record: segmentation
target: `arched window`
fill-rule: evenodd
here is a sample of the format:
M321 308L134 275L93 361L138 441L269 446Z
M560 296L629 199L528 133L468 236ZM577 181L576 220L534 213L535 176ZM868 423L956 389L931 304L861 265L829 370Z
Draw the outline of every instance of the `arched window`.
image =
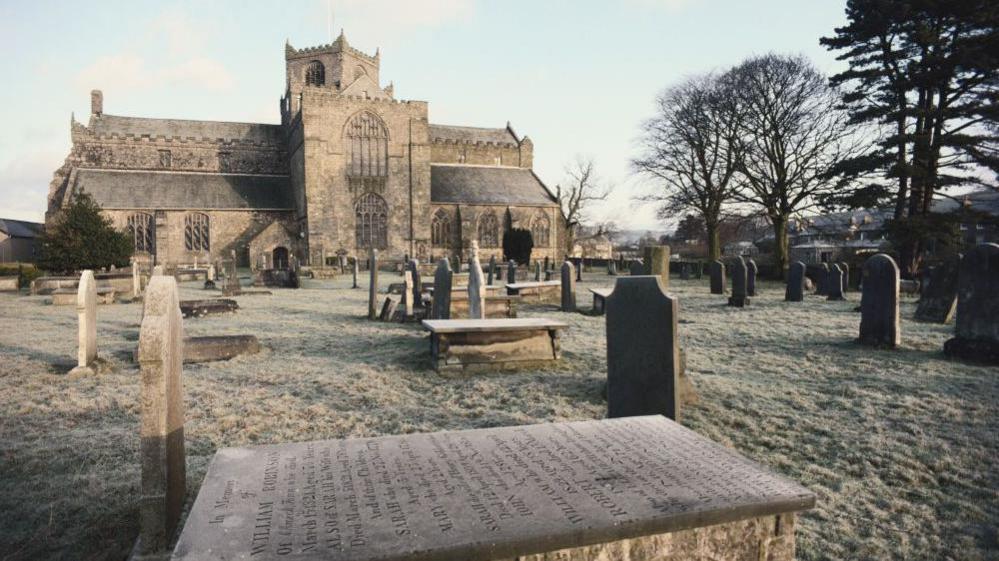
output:
M210 251L210 234L209 219L208 215L200 213L188 213L185 218L185 246L188 251Z
M451 237L451 222L450 217L447 212L442 209L438 209L434 214L432 218L431 231L431 237L432 247L437 248L449 248Z
M366 193L359 198L355 207L356 248L373 248L383 249L387 248L387 219L388 209L385 200L376 194L372 193Z
M325 68L322 62L316 60L311 62L306 66L305 81L307 86L323 86L325 83Z
M490 211L480 217L478 227L478 239L480 247L489 248L494 248L499 246L499 241L498 236L499 226L496 214Z
M152 215L144 213L136 213L129 216L127 220L127 230L133 239L134 249L137 252L154 252L154 223Z
M347 171L349 177L374 177L383 178L388 176L388 155L387 151L388 131L381 119L373 113L365 111L356 115L348 122L345 132L346 142L349 152Z
M533 221L531 225L531 229L533 241L535 247L548 247L550 243L550 220L546 214L539 214Z

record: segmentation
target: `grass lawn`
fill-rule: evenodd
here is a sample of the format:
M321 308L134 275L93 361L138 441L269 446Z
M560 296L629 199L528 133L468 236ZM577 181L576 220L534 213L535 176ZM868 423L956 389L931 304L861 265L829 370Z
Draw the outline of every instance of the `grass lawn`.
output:
M761 294L745 309L728 308L725 297L709 295L708 280L672 281L671 289L679 297L681 342L687 353L687 370L700 401L683 411L683 424L807 486L818 495L818 507L802 516L798 533L798 559L999 560L999 369L945 361L941 349L953 326L913 323L914 300L903 299L902 348L885 352L857 346L859 293L849 293L843 303L809 295L803 303L783 303L783 285L761 283ZM546 369L454 379L437 376L430 367L426 336L417 326L366 321L366 289L352 290L349 279L306 281L302 290L274 290L274 296L241 296L238 314L185 320L187 335L257 334L265 350L259 355L184 367L187 414L186 435L190 505L215 449L230 446L602 418L606 410L600 391L606 376L604 318L561 313L550 307L520 307L521 316L552 316L571 323L562 343L563 360ZM138 339L141 304L101 306L98 311L98 345L112 368L96 377L71 378L65 374L76 362L75 308L47 306L47 298L0 294L0 560L123 560L137 535L139 390L137 365L130 358ZM614 279L596 272L585 274L577 294L581 308L589 308L589 287L610 286ZM197 283L184 283L181 298L206 298ZM383 272L384 285L400 279Z

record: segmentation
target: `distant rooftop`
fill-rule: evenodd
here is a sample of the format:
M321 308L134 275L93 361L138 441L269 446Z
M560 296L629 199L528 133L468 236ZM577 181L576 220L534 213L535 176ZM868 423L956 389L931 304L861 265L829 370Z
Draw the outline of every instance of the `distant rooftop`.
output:
M44 225L40 223L18 220L0 218L0 232L2 232L10 237L23 238L35 238L43 232Z
M429 124L429 136L431 141L440 140L444 141L449 140L459 142L491 142L497 144L503 144L507 143L518 144L519 140L509 127L503 128L488 128Z

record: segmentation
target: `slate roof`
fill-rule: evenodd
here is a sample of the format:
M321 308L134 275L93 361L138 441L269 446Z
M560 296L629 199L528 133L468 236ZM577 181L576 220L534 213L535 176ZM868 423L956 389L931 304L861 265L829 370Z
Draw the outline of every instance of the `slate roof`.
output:
M291 210L294 206L289 176L141 171L125 171L94 169L78 169L75 175L74 190L82 190L92 195L100 206L106 209L270 209Z
M485 128L461 126L439 125L429 124L429 137L431 141L448 140L459 142L490 142L498 144L507 143L518 144L519 141L509 128Z
M259 143L282 144L286 141L282 125L230 122L148 118L118 116L104 114L92 118L87 128L99 135L111 135L158 136L232 141L241 140Z
M532 170L523 168L453 164L431 164L431 201L435 203L489 204L512 205L556 205L555 199Z
M0 231L11 237L24 238L34 238L41 234L43 228L43 224L39 223L10 219L4 219L0 218Z

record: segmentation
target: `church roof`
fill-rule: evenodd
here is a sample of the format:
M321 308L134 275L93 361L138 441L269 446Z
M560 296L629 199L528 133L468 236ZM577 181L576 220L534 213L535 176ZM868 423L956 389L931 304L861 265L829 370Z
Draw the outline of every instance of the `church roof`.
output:
M128 171L83 168L76 171L74 190L82 190L91 195L100 206L106 209L176 209L289 210L294 208L289 176L178 172Z
M532 170L523 168L456 164L431 164L431 201L436 203L490 204L509 205L556 205L555 199Z
M285 144L284 130L281 125L249 123L130 117L102 114L91 119L87 129L98 135L140 136L189 138L215 140L238 140L271 144Z
M429 140L433 141L476 142L491 142L497 144L511 143L518 145L519 141L509 128L487 128L429 124Z

